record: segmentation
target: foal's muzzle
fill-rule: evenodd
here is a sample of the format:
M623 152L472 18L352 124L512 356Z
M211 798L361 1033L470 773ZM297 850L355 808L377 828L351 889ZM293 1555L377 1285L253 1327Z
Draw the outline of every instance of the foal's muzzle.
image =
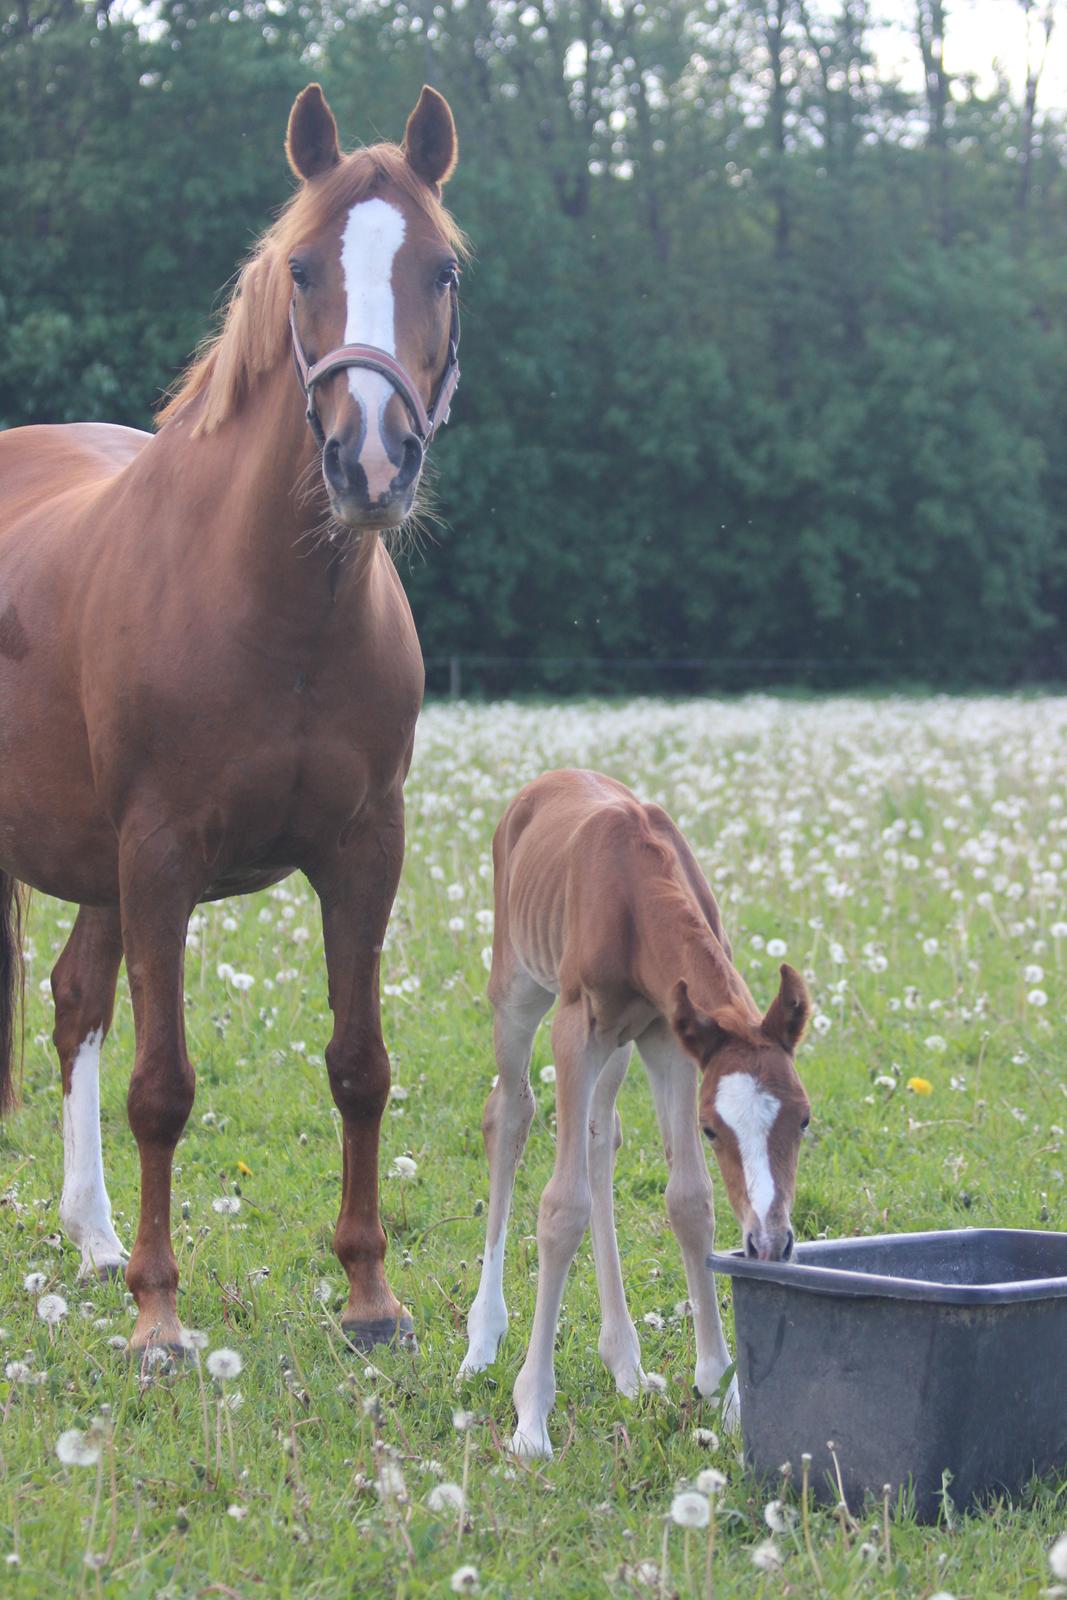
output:
M793 1230L788 1226L784 1228L756 1229L749 1230L745 1236L745 1253L747 1257L764 1261L789 1260L792 1256L795 1244Z

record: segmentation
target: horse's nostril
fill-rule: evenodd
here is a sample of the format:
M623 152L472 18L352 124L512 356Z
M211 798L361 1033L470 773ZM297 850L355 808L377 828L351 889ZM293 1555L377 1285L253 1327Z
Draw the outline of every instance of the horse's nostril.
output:
M788 1232L787 1237L783 1251L783 1259L787 1260L791 1258L793 1254L795 1241L793 1230L790 1228Z
M342 478L339 441L332 436L325 444L323 452L323 467L326 477L336 485Z
M746 1256L753 1259L757 1257L758 1253L753 1233L750 1232L746 1234L745 1243L745 1248Z
M423 456L423 447L415 434L408 434L402 443L401 463L395 479L397 487L406 488L413 482L421 467Z

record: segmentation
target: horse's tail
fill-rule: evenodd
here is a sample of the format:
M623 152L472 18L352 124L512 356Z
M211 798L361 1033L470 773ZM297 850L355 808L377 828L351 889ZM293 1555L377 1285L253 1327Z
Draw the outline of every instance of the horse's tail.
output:
M0 1116L14 1108L16 1097L13 1067L16 1043L16 1020L23 991L24 972L21 942L23 904L21 884L10 875L0 872Z

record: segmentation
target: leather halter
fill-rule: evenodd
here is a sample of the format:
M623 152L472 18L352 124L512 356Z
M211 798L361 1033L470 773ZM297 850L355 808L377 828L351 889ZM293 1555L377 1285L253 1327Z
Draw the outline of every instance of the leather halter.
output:
M318 383L346 368L361 367L383 375L403 401L415 430L424 446L429 446L438 428L449 421L451 399L459 381L458 346L460 335L460 323L457 285L450 285L451 318L446 366L429 409L425 407L416 387L401 363L384 349L367 344L351 344L338 347L316 362L308 361L296 324L296 297L291 300L289 317L294 358L297 374L305 395L307 422L321 450L327 441L315 404L315 388Z

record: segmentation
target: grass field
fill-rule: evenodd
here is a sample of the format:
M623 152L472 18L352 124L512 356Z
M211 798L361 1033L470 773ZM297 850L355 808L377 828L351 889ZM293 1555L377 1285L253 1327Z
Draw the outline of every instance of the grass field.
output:
M515 1464L502 1446L512 1427L510 1392L533 1311L536 1203L553 1161L553 1097L547 1027L539 1036L532 1075L538 1110L517 1189L505 1281L512 1327L495 1369L454 1389L482 1242L487 1185L479 1117L494 1071L484 979L491 936L490 834L507 799L531 776L554 765L597 765L667 806L689 835L722 905L738 964L762 1004L773 995L781 944L812 985L816 1023L797 1061L814 1106L793 1219L799 1237L980 1224L1066 1229L1067 700L839 700L801 704L764 697L728 703L433 708L424 715L409 791L409 856L385 955L386 1023L395 1094L383 1125L383 1171L408 1156L416 1171L382 1181L392 1285L415 1314L420 1350L354 1358L339 1338L342 1274L329 1245L339 1190L339 1133L321 1057L329 1028L315 903L303 879L198 913L187 950L188 1037L198 1072L197 1102L176 1159L182 1320L240 1357L242 1372L222 1384L191 1369L142 1382L120 1347L133 1322L122 1286L77 1283L77 1254L57 1232L62 1148L47 976L71 922L71 908L37 899L30 919L24 1104L0 1136L0 1590L16 1596L429 1596L470 1588L495 1596L703 1594L706 1534L667 1521L673 1495L711 1466L723 1473L713 1571L717 1596L1037 1596L1052 1582L1046 1550L1067 1525L1067 1480L1034 1485L1019 1502L931 1529L896 1516L886 1549L878 1504L864 1508L853 1531L818 1511L807 1549L798 1525L773 1537L780 1571L757 1568L752 1553L770 1537L763 1506L784 1491L746 1478L734 1437L701 1443L716 1411L691 1397L693 1353L681 1263L663 1212L665 1169L647 1088L636 1062L620 1100L625 1132L617 1179L618 1234L645 1366L666 1381L632 1403L618 1398L596 1356L598 1317L588 1243L580 1251L560 1322L553 1463ZM129 1243L137 1208L136 1152L124 1118L133 1028L124 988L104 1058L104 1148L119 1233ZM97 1465L65 1465L56 1454L58 1436L106 1418ZM731 1247L739 1234L716 1173L720 1243ZM40 1293L59 1293L69 1310L52 1326L37 1315ZM441 1484L467 1485L464 1514Z

